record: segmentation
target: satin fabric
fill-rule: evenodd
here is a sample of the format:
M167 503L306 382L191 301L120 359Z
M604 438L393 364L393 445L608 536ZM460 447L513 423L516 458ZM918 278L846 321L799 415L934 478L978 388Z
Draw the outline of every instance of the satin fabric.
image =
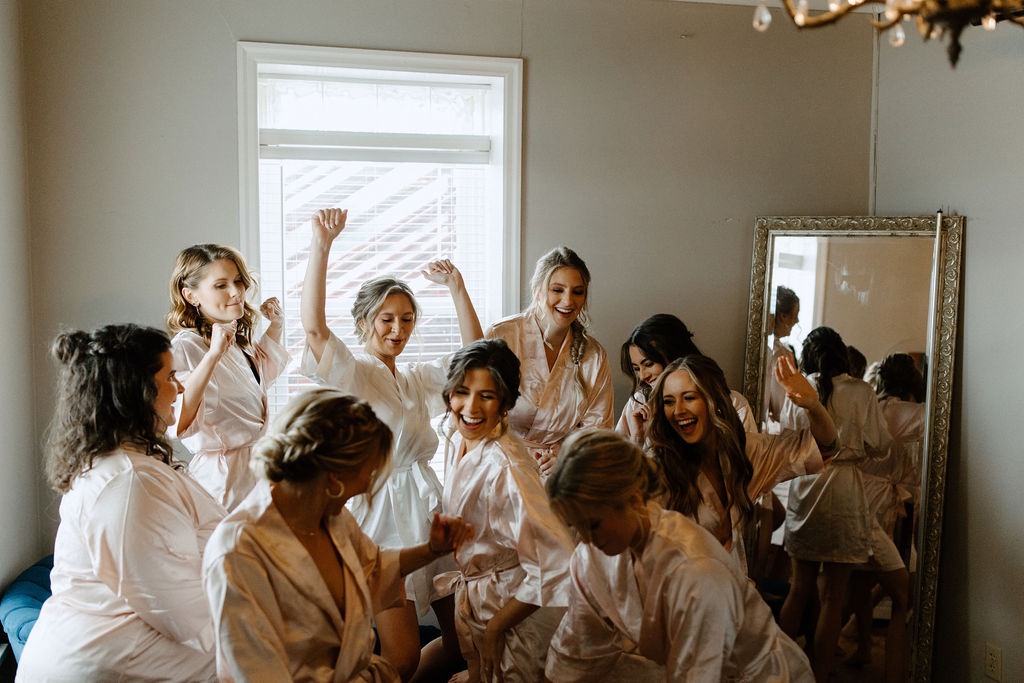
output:
M17 680L32 683L44 681L194 681L215 680L212 619L201 581L202 556L211 533L226 511L188 475L139 452L123 448L96 458L93 467L76 478L60 504L61 521L56 536L51 584L52 596L45 602L18 664Z
M583 396L576 382L576 369L570 358L571 334L567 334L555 362L549 372L542 331L534 315L528 311L494 323L485 333L486 338L502 338L521 361L520 396L507 418L512 430L524 443L532 456L545 451L556 455L563 440L574 430L583 427L613 428L613 387L606 351L592 336L588 339L580 365L588 396Z
M820 473L824 467L819 449L809 429L797 431L785 430L779 435L762 434L755 432L746 434L745 453L753 468L752 478L747 487L748 495L752 501L771 490L775 485L803 475ZM697 487L702 497L697 513L697 522L724 544L729 543L728 551L739 569L745 574L748 568L739 508L733 504L727 509L710 481L701 470L697 478Z
M791 350L782 343L780 339L774 338L766 359L764 383L764 398L763 403L765 414L765 432L770 433L778 433L780 428L781 413L786 397L786 392L784 388L775 378L774 369L781 357L785 356L791 359L796 366L796 361Z
M541 607L508 633L501 668L506 681L540 681L543 672L548 643L568 603L568 562L574 547L567 527L552 512L535 463L512 433L481 444L459 457L464 441L456 431L446 446L443 506L446 515L461 517L477 530L472 539L464 543L454 555L459 571L439 576L434 580L443 594L455 589L456 600L456 622L462 653L468 661L477 660L486 624L511 598Z
M363 495L349 500L348 507L361 529L379 546L389 548L405 548L428 542L432 516L441 510L441 483L429 464L438 448L438 437L430 423L431 418L441 415L445 408L441 394L450 356L426 363L398 364L396 376L377 357L364 353L354 353L332 332L318 364L307 343L301 360L300 371L303 375L367 401L377 415L393 432L394 442L391 455L391 472L369 507ZM453 567L450 557L446 556L407 576L404 582L408 598L415 601L419 614L423 615L438 597L433 585L433 576Z
M879 460L864 459L859 465L863 473L868 502L886 533L892 536L897 518L905 516L905 503L909 501L917 502L920 494L921 474L921 452L926 424L925 404L903 401L895 397L888 397L879 403L884 422L892 438L889 457Z
M703 681L758 682L814 681L806 656L776 625L770 611L750 581L742 574L716 539L689 518L649 502L651 528L646 544L637 558L631 550L609 557L590 544L578 544L571 561L571 591L569 608L552 641L545 674L553 681Z
M785 527L784 549L797 560L862 564L873 557L890 568L894 561L902 566L891 540L887 538L868 505L859 463L869 457L882 458L887 454L891 440L883 420L874 391L865 381L843 374L833 378L834 389L827 406L837 429L840 449L820 474L799 477L791 480ZM787 399L783 407L781 422L784 429L804 429L810 425L805 412ZM817 374L808 377L816 387Z
M755 419L748 401L742 394L730 389L730 398L733 406L743 426L745 432L750 433L758 431ZM633 394L628 398L614 430L626 437L630 437L627 415L636 410L645 403L641 394Z
M258 481L248 466L253 444L265 433L267 418L267 390L288 364L289 357L284 346L264 334L255 344L255 352L250 356L259 372L260 378L256 379L243 351L235 345L228 348L213 370L195 418L189 427L179 438L193 456L189 464L189 473L229 511L237 506ZM174 370L179 381L184 382L209 350L209 343L193 331L184 330L177 333L171 343ZM180 414L181 404L180 400L175 404L177 418Z
M222 681L281 681L296 680L324 682L400 680L391 664L372 653L375 639L370 620L375 612L404 603L397 551L381 551L360 529L347 509L330 520L328 531L339 556L344 576L344 608L340 610L309 554L273 505L269 483L260 482L238 508L224 519L210 540L204 563L204 581L216 629L218 675Z

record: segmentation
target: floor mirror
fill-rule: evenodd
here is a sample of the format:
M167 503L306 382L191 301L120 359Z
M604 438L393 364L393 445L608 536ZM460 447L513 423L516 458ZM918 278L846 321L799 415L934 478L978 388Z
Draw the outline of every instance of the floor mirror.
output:
M924 395L924 433L917 453L921 484L916 502L909 507L917 522L904 525L913 537L916 558L907 562L914 579L910 595L911 623L908 627L908 681L930 681L937 592L943 503L959 299L960 271L964 218L938 215L915 217L758 217L755 222L743 385L743 392L765 427L770 426L768 366L774 349L788 349L798 357L802 338L813 328L823 324L839 331L845 342L863 352L868 367L894 353L908 353L921 370L926 383ZM799 296L798 323L788 314L790 325L776 325L776 303L780 285Z

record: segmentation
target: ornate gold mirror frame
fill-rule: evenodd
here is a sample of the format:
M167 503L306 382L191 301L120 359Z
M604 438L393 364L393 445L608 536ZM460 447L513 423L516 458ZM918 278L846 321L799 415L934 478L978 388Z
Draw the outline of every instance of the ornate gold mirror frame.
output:
M959 298L960 272L964 217L932 216L910 217L758 217L755 224L743 383L743 392L758 416L762 414L764 371L762 364L766 361L766 323L773 304L771 294L771 261L775 238L780 236L841 237L930 237L934 242L928 323L928 365L926 411L927 423L923 452L920 510L916 532L918 557L916 585L913 592L913 618L911 648L910 681L930 681L936 607L943 505L948 452L948 443Z

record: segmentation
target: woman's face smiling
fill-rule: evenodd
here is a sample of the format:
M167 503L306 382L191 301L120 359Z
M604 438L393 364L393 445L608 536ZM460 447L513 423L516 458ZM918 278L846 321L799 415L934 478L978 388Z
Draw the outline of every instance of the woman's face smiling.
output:
M394 293L389 295L374 316L372 327L366 346L368 352L383 360L396 358L404 349L415 327L415 311L408 297L401 293Z
M664 416L683 440L689 444L698 444L705 440L711 432L708 408L706 400L687 371L681 369L673 372L665 378L662 387L662 395Z
M458 431L466 442L467 450L471 450L496 427L501 418L501 395L490 372L484 368L475 368L466 371L462 383L453 390L449 397L450 410L455 419Z
M628 350L632 365L632 369L635 377L638 381L652 387L654 383L664 370L664 365L657 361L648 358L640 348L636 345L630 345Z
M553 271L548 281L545 302L546 313L557 328L566 329L577 319L585 304L587 295L586 285L579 271L570 267L560 267Z
M196 288L183 287L182 294L186 301L194 306L198 306L202 316L211 323L231 323L241 318L244 314L244 305L246 293L246 287L237 266L233 260L225 258L214 261L207 266Z

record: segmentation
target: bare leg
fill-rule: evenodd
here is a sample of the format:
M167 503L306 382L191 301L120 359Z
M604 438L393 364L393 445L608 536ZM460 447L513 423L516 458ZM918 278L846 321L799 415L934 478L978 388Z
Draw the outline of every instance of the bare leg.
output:
M465 665L459 646L457 634L455 628L454 605L454 595L437 600L431 604L438 622L442 635L429 643L421 650L419 666L410 683L417 683L421 681L429 681L440 680L441 676L449 674L452 670Z
M801 560L793 560L793 566L792 585L780 612L779 625L789 637L796 639L806 606L816 592L816 586L818 563Z
M813 668L817 683L826 683L831 672L836 650L846 592L853 565L837 563L824 563L824 584L821 605L821 610L815 632Z
M419 629L415 606L412 601L406 601L405 606L392 608L378 613L375 617L381 645L381 655L395 666L403 681L409 681L416 671L420 657Z
M886 637L885 669L887 683L900 683L904 680L906 631L906 626L908 607L909 576L905 567L888 572L879 573L878 577L881 584L890 597L892 604L892 610Z
M871 632L873 604L870 598L870 589L875 577L873 573L860 571L854 572L850 580L850 588L849 603L852 607L857 629L857 650L845 661L853 666L862 667L870 663L871 659Z

